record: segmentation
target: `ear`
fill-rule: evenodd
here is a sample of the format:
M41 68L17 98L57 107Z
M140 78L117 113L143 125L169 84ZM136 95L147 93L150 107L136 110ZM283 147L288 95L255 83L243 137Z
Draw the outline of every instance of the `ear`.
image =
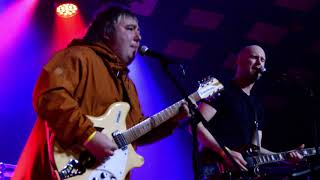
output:
M103 38L106 40L110 40L110 34L108 32L104 31L103 34Z

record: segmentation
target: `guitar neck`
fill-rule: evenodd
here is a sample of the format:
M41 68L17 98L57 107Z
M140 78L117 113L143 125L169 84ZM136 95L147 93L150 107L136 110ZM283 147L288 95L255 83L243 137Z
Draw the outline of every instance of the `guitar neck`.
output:
M185 100L181 100L167 108L150 117L136 125L125 131L122 134L128 144L132 143L134 141L140 137L166 121L171 118L178 113L181 104L185 102ZM189 94L189 98L195 101L195 102L201 99L198 93L199 92L196 92L190 95Z
M255 156L253 157L256 163L256 165L266 164L268 163L277 162L281 161L288 160L289 154L291 152L298 152L300 154L304 157L311 156L316 154L316 149L314 148L304 148L306 149L302 149L290 151L275 154L267 155L263 155Z

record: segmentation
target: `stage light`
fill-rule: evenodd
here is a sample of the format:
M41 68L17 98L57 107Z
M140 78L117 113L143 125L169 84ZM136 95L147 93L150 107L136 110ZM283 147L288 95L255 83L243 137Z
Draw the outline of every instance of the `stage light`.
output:
M70 1L61 1L61 0L56 2L56 11L57 15L64 18L68 18L73 16L77 14L78 12L78 8L76 4L74 2Z

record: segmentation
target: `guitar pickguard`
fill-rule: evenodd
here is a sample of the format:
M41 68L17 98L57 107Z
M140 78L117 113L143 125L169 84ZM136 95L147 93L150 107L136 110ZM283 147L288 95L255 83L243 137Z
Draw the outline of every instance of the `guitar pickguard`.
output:
M97 179L114 180L118 180L123 179L123 176L125 176L125 170L128 158L128 149L126 148L124 149L119 149L115 151L113 156L111 156L103 162L103 163L93 170L89 176L89 179Z

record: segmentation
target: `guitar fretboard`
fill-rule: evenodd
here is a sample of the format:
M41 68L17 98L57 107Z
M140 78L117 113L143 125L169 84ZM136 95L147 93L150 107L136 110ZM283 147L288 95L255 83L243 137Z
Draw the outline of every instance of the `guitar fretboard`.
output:
M256 165L258 165L275 162L281 161L288 160L289 154L291 152L297 152L303 156L304 157L314 155L316 154L316 149L314 148L307 148L305 149L297 150L285 152L275 154L267 155L263 155L255 156L253 157L256 163Z
M127 143L128 144L129 144L140 137L166 121L171 118L178 113L181 104L185 102L185 100L181 100L167 108L150 117L136 125L127 130L122 133ZM195 101L201 100L200 99L200 95L199 97L198 92L196 92L190 95L189 94L189 98Z

